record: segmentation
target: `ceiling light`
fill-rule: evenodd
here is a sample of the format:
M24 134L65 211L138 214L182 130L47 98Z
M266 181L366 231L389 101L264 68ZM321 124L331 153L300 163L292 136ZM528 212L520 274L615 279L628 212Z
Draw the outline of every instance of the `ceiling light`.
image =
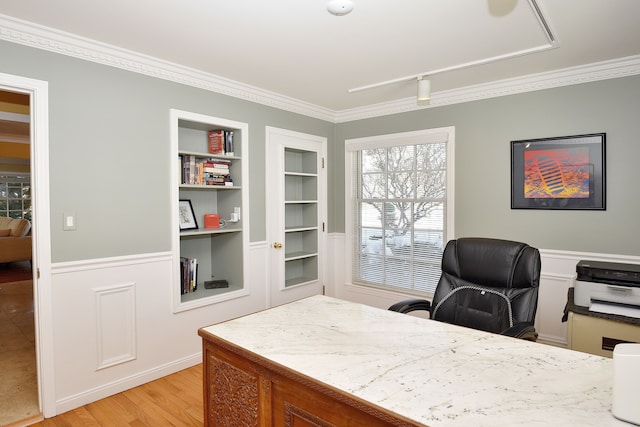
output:
M431 89L430 80L425 79L421 76L417 78L418 83L417 102L420 105L427 105L430 100L430 95Z
M327 5L327 10L332 14L337 16L341 16L345 15L349 13L353 10L354 5L352 1L348 0L330 0Z

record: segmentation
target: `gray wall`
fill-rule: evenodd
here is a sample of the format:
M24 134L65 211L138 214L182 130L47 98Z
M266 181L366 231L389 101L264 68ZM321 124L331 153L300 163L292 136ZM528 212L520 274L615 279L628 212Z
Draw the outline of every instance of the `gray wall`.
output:
M527 241L539 248L633 255L640 255L639 191L640 125L640 76L596 82L345 123L334 124L198 89L11 43L0 41L0 72L49 81L52 261L58 262L170 250L169 157L169 108L176 108L249 123L251 241L266 240L265 211L266 207L264 127L268 125L327 137L329 142L329 232L344 232L344 139L445 126L456 126L456 236L493 236ZM531 211L510 209L510 140L591 133L607 132L607 211ZM62 216L69 211L78 216L78 230L62 232Z
M59 262L171 250L169 160L169 108L175 108L249 123L250 201L250 241L266 240L265 207L265 125L274 126L326 137L332 145L334 124L203 90L11 43L0 41L0 72L49 81L50 142L50 177L52 262ZM77 231L62 231L63 214L71 212L77 214Z
M525 241L540 248L640 256L640 140L640 76L628 77L484 100L341 124L336 127L336 144L333 154L336 180L344 180L344 140L357 137L447 126L456 126L455 165L455 236L491 236ZM510 141L515 140L606 132L606 211L510 210ZM344 230L344 187L335 186L333 196L333 230Z

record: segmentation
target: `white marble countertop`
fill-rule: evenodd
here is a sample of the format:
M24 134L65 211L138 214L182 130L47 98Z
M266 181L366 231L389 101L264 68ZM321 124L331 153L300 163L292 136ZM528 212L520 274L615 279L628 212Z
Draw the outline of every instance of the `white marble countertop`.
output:
M583 353L482 332L323 296L317 296L204 328L207 332L275 362L403 416L429 426L630 426L611 415L612 377L612 360Z

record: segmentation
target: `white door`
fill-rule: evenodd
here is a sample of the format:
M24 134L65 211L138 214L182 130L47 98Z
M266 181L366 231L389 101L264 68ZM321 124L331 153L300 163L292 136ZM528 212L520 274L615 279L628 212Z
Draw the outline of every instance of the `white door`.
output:
M22 93L30 96L29 126L32 217L32 267L34 271L34 316L37 372L40 409L44 417L56 416L53 355L54 350L52 316L53 287L51 285L51 265L49 181L49 119L48 82L24 77L0 73L0 90Z
M324 290L327 204L326 199L326 156L327 142L326 138L267 126L266 131L267 169L267 229L270 258L270 297L269 306L279 305L317 294L322 294Z

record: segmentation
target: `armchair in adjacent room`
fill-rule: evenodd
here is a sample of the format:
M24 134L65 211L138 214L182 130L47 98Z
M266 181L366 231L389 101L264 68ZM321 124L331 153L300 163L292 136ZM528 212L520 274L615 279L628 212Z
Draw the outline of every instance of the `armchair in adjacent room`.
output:
M30 260L31 262L32 256L32 247L31 222L26 219L16 219L0 216L0 263L5 263Z
M405 313L417 310L428 310L431 319L533 341L537 339L534 323L537 306L541 264L539 250L524 243L505 240L485 238L461 238L448 242L443 253L442 264L442 274L431 302L423 299L410 299L399 302L391 306L389 310Z

